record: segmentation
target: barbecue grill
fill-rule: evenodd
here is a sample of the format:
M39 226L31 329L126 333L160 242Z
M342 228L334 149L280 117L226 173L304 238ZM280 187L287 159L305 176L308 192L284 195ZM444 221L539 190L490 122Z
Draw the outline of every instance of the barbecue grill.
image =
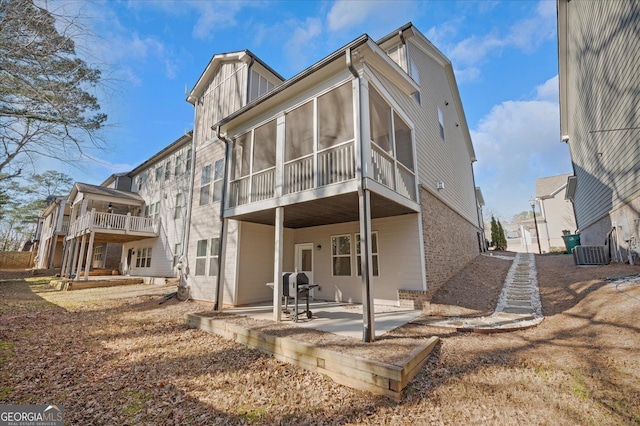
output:
M312 313L309 308L309 291L314 288L319 286L316 284L310 284L307 275L303 273L295 273L287 272L283 274L283 295L285 299L285 308L283 312L289 314L288 306L290 298L293 298L294 304L294 309L291 318L294 322L298 322L298 318L305 313L308 319L312 319ZM299 302L304 299L306 309L301 311L299 308ZM268 283L268 287L273 287L273 283Z

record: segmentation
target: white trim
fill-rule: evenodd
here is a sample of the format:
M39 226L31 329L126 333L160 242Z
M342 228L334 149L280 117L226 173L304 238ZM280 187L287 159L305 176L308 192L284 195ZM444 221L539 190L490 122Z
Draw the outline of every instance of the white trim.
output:
M352 234L348 233L346 234L339 234L330 236L330 261L331 277L353 277L353 261L352 238L353 240ZM350 275L336 275L334 270L333 261L334 257L344 258L348 257L343 254L333 254L333 246L334 238L339 238L343 237L349 237L349 255L348 255L350 267Z

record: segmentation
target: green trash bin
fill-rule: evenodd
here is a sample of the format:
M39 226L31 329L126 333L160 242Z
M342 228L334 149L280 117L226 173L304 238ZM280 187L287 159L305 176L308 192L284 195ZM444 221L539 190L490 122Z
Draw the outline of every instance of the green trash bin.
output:
M573 234L569 235L563 235L563 238L567 253L571 254L572 253L572 249L577 246L580 245L580 234Z

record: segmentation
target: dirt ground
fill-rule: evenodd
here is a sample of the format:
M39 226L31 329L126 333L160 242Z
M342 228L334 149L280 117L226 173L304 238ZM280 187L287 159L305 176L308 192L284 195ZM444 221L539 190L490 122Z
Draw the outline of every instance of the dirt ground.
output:
M270 424L577 424L640 424L640 327L637 314L640 303L640 284L616 284L605 281L607 277L640 273L639 266L620 265L586 268L575 267L569 255L535 256L545 320L533 329L501 334L462 333L415 324L406 325L384 341L376 343L379 352L389 352L395 339L424 339L437 334L442 339L426 365L406 390L401 403L340 386L317 374L284 364L255 350L185 326L184 313L204 310L200 305L172 300L159 306L162 296L174 288L142 285L62 292L53 291L42 278L26 278L21 273L5 273L0 278L0 404L58 403L64 406L66 422L79 425ZM471 315L491 312L510 262L481 256L434 295L432 308ZM331 336L316 336L335 347L351 347L359 342L334 340Z

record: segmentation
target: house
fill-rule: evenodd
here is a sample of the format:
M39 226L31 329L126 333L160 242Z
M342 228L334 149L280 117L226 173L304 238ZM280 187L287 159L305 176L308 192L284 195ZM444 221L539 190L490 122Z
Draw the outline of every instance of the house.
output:
M284 272L304 272L316 286L312 294L317 299L365 304L365 341L373 339L373 303L418 306L484 249L481 190L474 185L473 164L476 160L451 62L410 23L377 41L364 34L287 81L247 49L214 55L186 99L195 107L194 133L182 137L127 174L114 175L98 186L77 183L67 201L70 222L62 268L64 274L85 278L91 268L114 268L125 274L158 278L175 276L178 261L192 299L210 302L217 308L271 301L278 320Z
M197 147L191 231L186 259L190 270L188 279L194 299L213 300L217 307L280 300L283 270L305 272L318 286L314 291L315 298L348 302L395 304L423 300L481 251L482 232L472 166L475 156L451 64L412 24L408 24L376 42L365 34L257 98L248 97L249 102L234 112L210 120L206 96L216 92L204 90L229 75L224 57L211 63L187 99L196 107L194 142ZM233 79L243 84L233 92L240 104L249 83L241 75ZM216 204L208 215L200 212L210 204ZM235 70L244 66L234 57ZM279 310L274 302L274 318L279 318ZM273 291L264 284L274 282Z
M70 210L65 196L49 196L46 201L47 206L40 215L36 232L39 241L38 245L37 254L34 264L34 269L42 269L61 268L62 262L64 239L68 231Z
M537 218L537 230L536 235L539 235L541 248L543 252L550 252L554 249L565 250L565 245L562 236L568 234L573 234L576 229L573 207L570 201L566 199L567 183L570 174L562 174L560 175L536 179L536 196L535 200L539 208L540 215Z
M638 21L639 6L637 2L600 2L559 0L557 4L561 139L568 144L574 173L569 179L566 197L573 202L577 226L583 245L603 245L613 229L624 254L629 247L637 252L640 221L640 126L640 105L639 98L640 76L636 70L640 67Z
M130 172L112 175L100 185L91 185L83 183L75 183L69 196L65 202L69 212L69 226L64 238L66 242L62 264L62 275L86 279L91 269L114 270L127 275L148 277L151 282L157 277L164 283L164 277L174 277L174 265L182 255L187 221L188 201L191 186L192 142L191 134L185 134Z

